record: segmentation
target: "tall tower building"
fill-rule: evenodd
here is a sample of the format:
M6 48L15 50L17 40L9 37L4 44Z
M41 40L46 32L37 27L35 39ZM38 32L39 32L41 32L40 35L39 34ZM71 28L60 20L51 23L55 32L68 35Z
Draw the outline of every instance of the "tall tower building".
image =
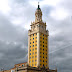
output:
M29 66L36 67L40 66L41 67L45 66L47 69L49 66L49 62L48 49L48 39L49 33L48 35L48 30L46 30L46 23L43 22L42 17L42 12L40 7L39 4L37 10L36 8L35 17L35 22L32 22L30 26L31 26L31 30L28 31L28 62Z

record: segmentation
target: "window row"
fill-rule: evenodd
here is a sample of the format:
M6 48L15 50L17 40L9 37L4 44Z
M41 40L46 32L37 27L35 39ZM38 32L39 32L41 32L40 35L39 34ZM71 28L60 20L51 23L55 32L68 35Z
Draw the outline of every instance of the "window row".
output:
M43 56L43 58L47 58L46 59L48 58ZM35 56L36 59L38 57L36 56ZM34 57L33 55L32 58L34 58ZM42 57L41 55L40 58L42 58ZM31 57L29 58L31 59Z
M46 51L45 50L45 49L40 48L40 50ZM47 52L47 49L46 50Z
M41 64L40 65L47 67L47 65Z
M36 56L35 56L36 59L38 57ZM34 58L34 57L33 55L32 58ZM29 58L31 59L31 57Z
M43 58L47 58L46 59L48 58L43 56ZM41 55L40 58L42 58L42 57Z
M45 45L41 46L43 45L41 43L40 46L45 47L47 48L47 46L43 46Z
M47 46L41 44L39 45L47 48Z
M37 45L33 45L33 47L38 45L36 44ZM30 47L31 49L31 46Z
M35 42L37 42L36 40ZM33 42L34 44L34 41ZM30 43L31 45L31 42Z
M47 56L47 53L43 53L44 56L46 54ZM42 54L42 52L39 53Z
M33 50L35 49L30 49L30 51L32 50L35 51ZM38 49L36 48L35 48L36 51Z
M33 40L36 38L37 40L37 37L33 38L32 36ZM30 37L30 39L31 39L31 38Z

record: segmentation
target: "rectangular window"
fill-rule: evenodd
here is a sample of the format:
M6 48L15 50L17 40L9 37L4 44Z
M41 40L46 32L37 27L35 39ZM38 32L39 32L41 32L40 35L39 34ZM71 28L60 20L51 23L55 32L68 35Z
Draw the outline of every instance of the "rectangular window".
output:
M44 48L44 45L43 46Z
M30 54L31 56L31 53Z
M34 60L31 61L34 62Z
M34 49L33 50L34 52Z
M34 52L33 53L34 55Z
M31 57L30 58L31 60Z
M33 39L34 41L34 38Z
M33 46L34 48L34 45Z
M31 52L31 49L30 50Z
M44 63L44 60L43 61Z
M34 56L31 57L34 58Z

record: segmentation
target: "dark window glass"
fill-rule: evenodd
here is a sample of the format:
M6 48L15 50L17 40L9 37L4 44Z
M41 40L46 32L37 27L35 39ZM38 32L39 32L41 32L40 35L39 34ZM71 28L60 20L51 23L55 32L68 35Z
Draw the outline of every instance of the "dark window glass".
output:
M43 65L44 67L44 64Z
M33 39L34 41L34 38Z
M33 46L34 48L34 45Z
M43 54L44 54L44 53L43 52Z
M43 50L44 52L44 49Z
M43 61L44 63L44 60Z
M43 36L44 36L44 35L43 34Z
M31 56L31 53L30 54Z
M44 45L43 46L44 48Z
M34 41L33 42L34 44Z
M44 38L43 39L44 41Z
M43 57L44 59L44 56Z
M44 44L44 41L43 42Z

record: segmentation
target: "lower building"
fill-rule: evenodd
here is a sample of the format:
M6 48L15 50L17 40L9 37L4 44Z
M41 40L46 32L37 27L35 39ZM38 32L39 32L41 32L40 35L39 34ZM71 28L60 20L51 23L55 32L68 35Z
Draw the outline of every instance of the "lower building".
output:
M57 72L57 68L56 70L52 70L48 68L42 67L43 68L38 67L34 67L28 66L27 62L23 63L16 64L15 63L14 68L12 68L9 70L4 70L0 71L1 72Z

